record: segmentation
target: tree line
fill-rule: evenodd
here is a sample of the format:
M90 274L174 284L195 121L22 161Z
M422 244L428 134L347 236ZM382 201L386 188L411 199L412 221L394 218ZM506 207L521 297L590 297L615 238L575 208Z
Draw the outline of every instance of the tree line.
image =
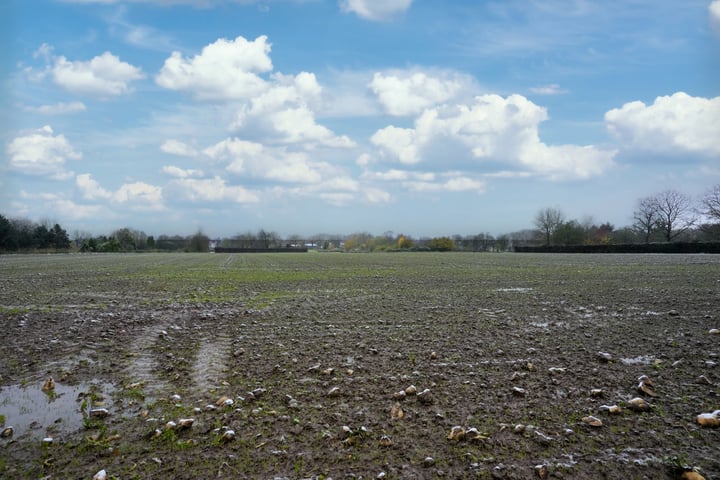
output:
M534 222L538 236L526 243L538 243L539 239L545 246L558 245L626 244L647 244L661 242L714 242L720 240L720 185L715 185L697 200L677 190L665 190L638 200L632 217L633 221L631 225L618 229L608 223L597 225L590 220L581 222L572 219L568 220L559 208L543 208L535 215Z
M644 244L660 242L720 242L720 183L709 190L697 200L676 190L666 190L638 200L629 226L618 228L608 222L598 223L589 218L581 220L568 219L559 208L543 208L535 215L533 222L535 227L495 237L489 234L460 235L414 238L409 234L387 231L380 235L360 232L347 235L333 234L318 234L308 237L293 235L283 238L278 233L261 228L256 232L248 231L226 238L212 240L200 230L190 236L162 235L155 237L129 227L120 228L107 235L95 235L75 230L72 241L61 225L47 221L35 222L22 218L16 219L0 215L0 251L68 251L91 252L165 251L206 252L215 247L266 249L273 248L304 247L327 251L367 252L382 251L506 251L518 246L558 246L581 245Z
M25 250L36 250L40 251L55 250L64 250L69 249L71 245L71 241L66 231L58 224L50 225L50 221L35 222L25 219L10 219L0 214L0 250L12 251Z

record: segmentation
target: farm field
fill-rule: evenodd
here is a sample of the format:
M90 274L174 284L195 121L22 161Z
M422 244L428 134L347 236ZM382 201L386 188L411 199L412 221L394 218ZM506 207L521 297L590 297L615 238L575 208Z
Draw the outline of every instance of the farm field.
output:
M110 479L281 478L491 478L498 479L569 478L680 479L685 467L694 467L705 479L720 478L720 429L698 425L697 415L720 410L720 334L710 333L720 329L720 255L596 255L428 253L360 254L311 253L303 254L141 254L0 256L0 431L0 478L90 479L102 469ZM644 412L631 409L635 396L649 403ZM54 389L41 390L49 376L54 380ZM614 414L602 406L620 407Z

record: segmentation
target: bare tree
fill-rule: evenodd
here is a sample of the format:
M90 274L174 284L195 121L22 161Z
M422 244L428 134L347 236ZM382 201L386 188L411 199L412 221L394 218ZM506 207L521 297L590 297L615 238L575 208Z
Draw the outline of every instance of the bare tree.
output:
M654 197L647 197L640 200L638 206L633 215L634 222L632 227L643 237L646 244L650 244L650 237L657 227L658 218L658 214Z
M653 196L657 215L657 224L659 229L663 234L667 242L669 242L692 227L696 221L693 211L692 201L690 197L675 190L667 190Z
M708 217L713 221L720 222L720 184L716 185L706 192L701 201L703 209L701 213L702 213Z
M559 209L551 208L545 208L538 212L534 220L534 224L542 233L545 237L546 245L550 245L552 237L558 228L564 221L564 215Z

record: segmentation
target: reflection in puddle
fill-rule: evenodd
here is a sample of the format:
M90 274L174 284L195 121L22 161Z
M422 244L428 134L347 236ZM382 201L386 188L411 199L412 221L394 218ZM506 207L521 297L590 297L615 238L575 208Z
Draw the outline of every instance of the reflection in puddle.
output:
M104 399L104 408L108 408L112 405L111 394L114 388L109 384L82 384L71 386L56 383L54 392L47 394L41 390L41 382L25 386L17 385L0 387L0 415L4 416L5 424L3 428L13 427L13 439L27 434L31 437L41 438L75 431L83 427L83 415L81 408L84 397L91 391L101 395Z
M642 356L638 356L633 358L621 358L620 361L625 365L650 365L654 361L654 357L647 355Z

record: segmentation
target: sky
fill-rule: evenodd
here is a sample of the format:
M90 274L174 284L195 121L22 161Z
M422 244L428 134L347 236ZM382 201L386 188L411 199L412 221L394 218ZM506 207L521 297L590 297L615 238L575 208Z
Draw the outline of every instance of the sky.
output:
M211 237L225 237L262 228L284 235L389 231L417 236L487 233L497 235L533 227L533 219L541 208L559 208L568 219L629 226L639 199L671 188L697 199L720 181L720 0L5 0L0 5L0 214L59 224L68 230L104 235L125 226L154 235L191 234L200 229Z

